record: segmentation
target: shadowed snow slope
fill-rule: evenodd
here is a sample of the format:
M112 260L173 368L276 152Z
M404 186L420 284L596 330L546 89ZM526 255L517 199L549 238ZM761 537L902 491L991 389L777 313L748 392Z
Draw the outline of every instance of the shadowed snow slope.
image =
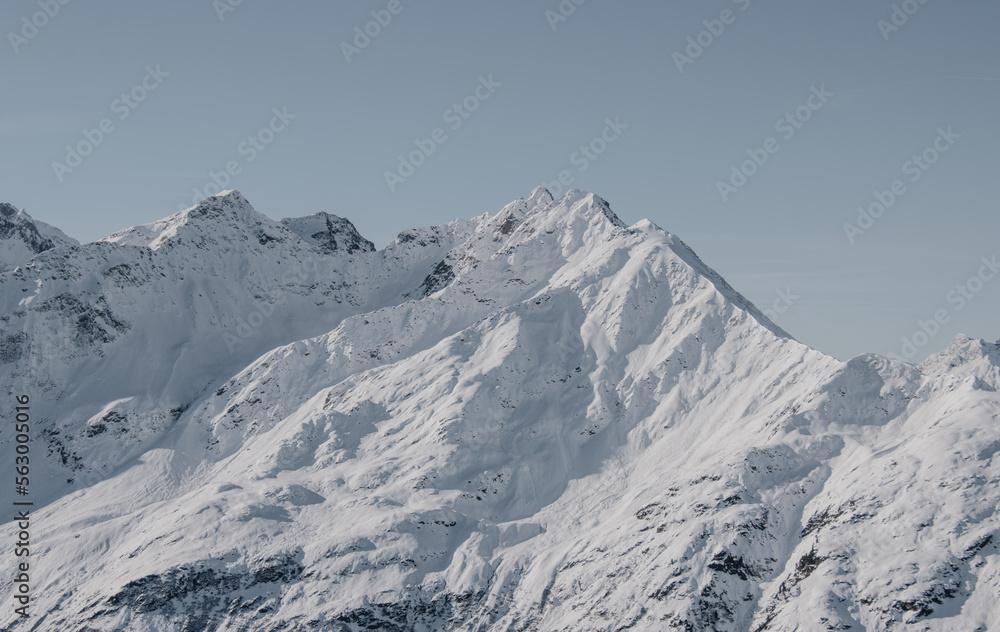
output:
M12 393L30 393L35 424L32 618L19 619L8 602L0 623L14 630L692 630L989 630L1000 617L997 502L1000 498L1000 405L997 346L964 338L918 367L867 354L842 363L797 342L768 320L679 240L646 220L627 227L598 196L573 189L558 200L539 189L494 214L406 232L378 252L345 219L325 214L275 222L253 210L238 192L226 192L180 214L69 250L45 251L3 277L3 373ZM12 435L4 431L0 468L12 469ZM13 593L10 575L0 578L4 596ZM15 538L10 522L0 536Z

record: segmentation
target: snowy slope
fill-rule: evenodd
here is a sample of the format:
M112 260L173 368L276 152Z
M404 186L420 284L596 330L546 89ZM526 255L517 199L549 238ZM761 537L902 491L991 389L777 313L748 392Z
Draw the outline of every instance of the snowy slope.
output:
M989 344L982 340L974 340L960 334L947 349L926 359L920 366L921 371L928 374L945 375L953 375L967 378L972 376L985 382L985 388L1000 389L1000 342Z
M6 203L0 203L0 273L5 272L25 263L38 253L62 246L79 245L77 241L65 235L62 231L43 222L34 219L24 211Z
M40 491L42 501L92 481L137 456L156 441L200 394L209 392L270 348L332 329L345 317L402 301L402 292L415 287L429 274L462 224L439 228L438 243L389 248L384 253L331 251L311 245L283 226L256 212L238 192L228 192L156 223L135 227L71 251L47 250L0 280L3 306L0 335L5 344L0 366L12 391L32 393L38 403L32 414L47 425L44 448L60 458L45 463L39 477L53 485ZM11 457L10 451L0 455L0 464Z
M1000 559L996 546L1000 438L997 347L963 337L918 368L869 354L844 363L810 349L779 330L674 236L645 220L627 227L598 196L574 190L557 200L541 188L492 215L404 233L378 252L343 219L324 214L273 223L232 191L155 224L120 232L67 258L38 256L21 272L4 276L4 335L21 340L17 358L0 366L17 389L33 393L51 457L49 484L37 515L34 619L24 622L2 611L0 624L16 629L105 630L995 630L1000 619ZM251 309L264 320L240 336ZM231 332L241 343L230 354L223 334Z

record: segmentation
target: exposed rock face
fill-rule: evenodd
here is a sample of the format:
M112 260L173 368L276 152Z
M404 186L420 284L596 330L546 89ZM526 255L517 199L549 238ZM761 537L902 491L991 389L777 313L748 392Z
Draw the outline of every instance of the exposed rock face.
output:
M77 241L70 238L57 229L32 218L25 212L7 203L0 203L0 272L6 272L26 262L35 255L59 246L79 245Z
M375 248L373 243L360 235L354 226L349 220L333 215L325 213L318 213L307 217L282 220L282 224L298 235L304 240L311 243L327 253L340 250L352 254L356 252L373 252Z

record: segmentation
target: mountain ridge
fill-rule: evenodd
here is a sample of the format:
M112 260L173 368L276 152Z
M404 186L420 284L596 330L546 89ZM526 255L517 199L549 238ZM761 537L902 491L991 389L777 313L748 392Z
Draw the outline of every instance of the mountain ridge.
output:
M596 195L573 189L557 200L540 187L494 214L401 232L384 250L370 249L353 228L322 215L278 222L256 212L238 192L229 192L169 218L62 253L44 252L0 279L7 302L0 333L19 351L0 366L13 391L31 392L48 460L41 464L37 540L44 543L35 577L37 626L64 629L361 630L796 630L823 622L824 629L988 629L1000 584L997 453L1000 442L997 354L991 345L963 337L919 367L865 353L844 363L801 344L771 322L676 237L645 220L628 226ZM5 614L0 621L14 629L30 629ZM157 363L130 360L140 351L158 358Z
M69 237L56 228L33 218L25 212L8 203L0 203L0 272L8 271L28 261L32 256L59 246L80 245L77 241Z

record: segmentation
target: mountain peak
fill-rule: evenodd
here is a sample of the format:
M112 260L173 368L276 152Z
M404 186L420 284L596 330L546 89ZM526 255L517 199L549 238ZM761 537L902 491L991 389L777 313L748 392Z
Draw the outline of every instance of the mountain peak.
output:
M102 241L121 244L135 245L158 249L167 242L176 243L185 235L196 242L213 244L227 241L248 239L248 233L257 238L261 244L281 239L271 233L282 230L276 223L254 209L250 203L238 190L227 190L203 200L194 206L152 223L130 227L106 237Z
M540 207L546 207L554 201L554 198L548 189L543 186L537 186L531 193L527 201L528 209L534 209Z
M373 243L362 236L351 222L345 218L324 212L319 212L305 217L281 219L280 223L304 240L326 252L345 251L349 254L357 252L373 252L375 248Z
M195 206L181 213L200 212L206 214L213 211L221 211L232 210L237 212L244 211L256 212L248 200L237 190L225 190L216 195L205 198Z
M961 377L976 377L986 382L996 389L1000 389L1000 341L992 344L980 339L971 338L963 334L958 334L949 347L927 358L918 367L921 372L931 375L955 375Z
M34 219L26 212L8 203L0 203L0 271L14 268L26 262L37 254L62 245L77 245L79 242L67 236L61 231L43 222Z
M594 193L579 189L571 188L550 206L566 207L572 212L579 212L589 217L599 214L606 218L610 223L619 228L626 228L626 224L613 212L609 203L604 199Z

